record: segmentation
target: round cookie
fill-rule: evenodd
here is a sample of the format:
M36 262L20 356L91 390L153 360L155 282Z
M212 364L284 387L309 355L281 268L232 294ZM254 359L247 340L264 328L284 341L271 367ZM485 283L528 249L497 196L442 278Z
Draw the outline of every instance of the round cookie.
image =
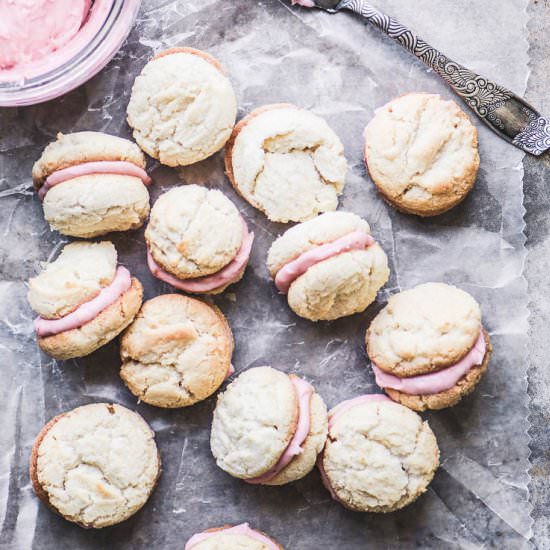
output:
M368 223L355 214L343 211L326 213L290 228L273 243L268 253L267 266L280 292L287 293L289 306L298 315L313 321L332 320L364 311L376 298L377 292L388 280L389 272L386 254L371 236Z
M204 532L196 534L187 542L184 550L284 550L282 546L262 532L250 528L248 522L243 524L232 526L227 525L223 527L210 529Z
M140 227L149 214L149 194L147 188L151 181L145 170L145 158L138 146L126 139L98 132L79 132L65 135L58 133L57 140L48 145L40 158L33 166L33 182L43 203L44 215L52 229L69 236L89 238L115 231L124 231Z
M323 212L337 210L339 195L343 192L347 168L343 145L338 137L323 119L312 113L289 104L266 105L253 111L237 124L226 147L225 163L227 175L235 189L253 206L263 212L270 220L278 222L305 221Z
M160 196L153 206L145 235L149 253L149 265L154 275L187 292L202 293L220 293L230 284L237 282L242 277L247 264L254 236L248 232L247 226L236 207L224 194L217 190L210 190L198 185L188 185L174 188Z
M39 315L34 324L39 347L45 352L58 359L67 359L88 355L113 339L132 321L141 306L143 289L139 281L131 276L127 269L121 266L117 267L117 253L112 243L106 241L99 243L77 242L66 245L57 259L46 266L41 274L30 279L28 296L31 306Z
M472 296L458 288L441 283L426 283L392 296L387 305L372 322L366 334L367 351L378 383L393 399L415 410L438 409L455 405L477 385L487 368L492 349L488 333L482 328L480 307Z
M147 501L160 474L160 459L154 439L154 434L142 417L120 405L104 403L98 403L79 407L55 417L42 430L37 437L33 447L30 462L30 476L34 490L38 497L53 510L66 519L87 528L101 528L122 522L138 511Z
M231 330L223 314L215 307L196 299L176 294L167 294L146 301L134 321L126 330L121 340L120 354L122 363L120 375L131 392L144 402L158 407L173 408L190 406L212 395L232 372L231 360L233 341Z
M237 109L235 94L229 80L225 75L218 61L207 53L191 48L173 48L161 53L148 62L134 82L127 110L128 123L132 127L135 140L146 153L168 166L185 166L201 161L220 150L229 138L235 122Z
M434 216L447 211L462 201L473 187L479 167L478 139L476 128L455 102L443 100L438 94L411 93L394 99L376 112L375 116L365 129L365 161L371 177L384 199L400 211L421 216Z
M393 512L410 504L425 492L439 464L439 451L436 439L427 422L411 410L391 401L384 396L367 395L344 402L329 412L329 432L325 448L319 459L319 466L324 483L334 499L350 510L361 512Z
M313 469L317 456L325 442L327 430L327 410L322 399L307 382L269 367L258 367L246 371L236 378L218 398L213 419L211 435L211 449L219 467L231 475L243 479L249 483L267 485L282 485L304 477Z

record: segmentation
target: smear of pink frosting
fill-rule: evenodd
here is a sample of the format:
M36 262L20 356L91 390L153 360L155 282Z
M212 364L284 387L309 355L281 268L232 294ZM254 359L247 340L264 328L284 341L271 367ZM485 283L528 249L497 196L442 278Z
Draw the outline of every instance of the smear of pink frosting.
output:
M230 377L235 373L235 369L233 365L234 364L230 364L225 380L226 380Z
M244 480L248 483L253 484L263 484L268 482L281 472L292 460L296 456L303 452L302 446L308 435L310 430L311 400L313 392L313 387L305 381L296 377L292 377L291 379L295 387L298 398L299 406L299 416L296 430L292 439L277 463L267 472L258 477Z
M243 236L241 246L234 259L226 266L219 271L211 275L192 279L182 280L169 273L164 270L156 263L151 254L149 248L147 248L147 263L152 274L157 278L177 288L187 292L196 293L200 293L212 291L222 287L235 280L242 272L245 269L249 259L254 238L254 233L249 233L246 223L243 218Z
M260 542L271 550L280 550L280 547L271 539L259 532L250 528L248 523L244 523L233 527L215 531L199 533L192 536L186 544L184 550L190 550L200 543L212 537L220 535L222 533L248 536Z
M486 344L483 332L482 330L474 346L468 354L455 364L439 371L423 375L401 378L383 371L373 362L372 367L375 374L377 384L382 388L391 388L410 395L427 395L434 394L448 390L455 386L459 380L465 376L474 366L481 365L485 356L486 350Z
M356 406L371 402L391 401L387 396L380 394L368 394L344 401L339 404L329 411L329 431L336 419ZM319 456L317 460L317 464L322 480L323 484L335 501L342 503L332 487L323 465L323 459L324 451Z
M313 0L291 0L292 5L300 5L304 7L315 7L315 4Z
M124 266L119 266L117 270L114 278L110 285L102 289L99 294L89 301L82 304L74 311L59 319L45 319L39 316L34 322L34 327L37 335L41 337L53 335L80 327L92 320L105 309L112 304L125 292L129 289L132 283L130 273Z
M275 284L280 293L286 294L294 281L306 272L309 268L318 263L345 252L364 249L371 245L375 242L372 236L360 231L354 231L334 241L316 247L303 253L295 259L283 266L277 273L275 277Z
M86 162L53 172L45 181L38 191L39 198L43 200L48 191L54 186L72 179L86 175L101 174L111 174L131 176L141 179L145 185L149 185L152 180L144 170L138 166L130 162L124 161L96 161L92 162Z

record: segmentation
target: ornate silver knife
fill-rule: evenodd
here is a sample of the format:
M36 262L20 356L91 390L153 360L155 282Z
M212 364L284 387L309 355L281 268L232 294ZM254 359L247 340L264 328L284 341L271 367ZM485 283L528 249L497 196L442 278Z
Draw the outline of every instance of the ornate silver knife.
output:
M523 99L505 88L455 62L417 36L410 30L391 17L383 13L364 0L291 0L296 3L309 7L316 7L332 13L344 10L349 10L361 16L413 54L426 65L435 71L465 102L485 124L501 137L527 153L538 156L550 149L550 121L544 117Z

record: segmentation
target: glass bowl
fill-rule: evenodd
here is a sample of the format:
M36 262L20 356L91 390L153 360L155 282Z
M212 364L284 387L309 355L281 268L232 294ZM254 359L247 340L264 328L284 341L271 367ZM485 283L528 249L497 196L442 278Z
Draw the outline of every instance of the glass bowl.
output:
M66 93L84 83L100 71L113 57L123 44L133 26L142 0L97 0L93 5L99 9L92 9L89 18L77 35L78 40L73 40L57 51L51 53L44 59L36 61L21 68L0 72L0 107L11 107L35 104L55 98Z

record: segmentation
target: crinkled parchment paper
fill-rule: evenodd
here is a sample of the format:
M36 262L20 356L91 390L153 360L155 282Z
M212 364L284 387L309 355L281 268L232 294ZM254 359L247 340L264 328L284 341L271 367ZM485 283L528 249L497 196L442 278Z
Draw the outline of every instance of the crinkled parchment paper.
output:
M291 7L278 0L189 1L147 0L127 44L105 70L85 86L58 100L32 108L0 111L0 272L0 351L2 379L0 386L0 511L3 548L181 548L189 535L214 525L247 521L277 538L288 550L388 548L527 548L531 525L527 488L528 457L526 371L527 295L522 273L524 258L521 152L503 142L479 124L482 163L477 185L465 202L449 213L427 221L399 214L383 203L367 176L362 161L362 130L377 108L395 96L412 91L437 92L448 98L453 94L412 57L374 29L348 14L335 16ZM324 116L345 143L350 172L341 207L365 216L390 258L392 277L379 299L365 314L331 323L314 324L295 317L269 281L265 265L267 248L284 227L271 223L237 197L224 177L221 154L179 173L153 164L153 198L180 180L224 189L238 204L257 235L252 260L243 281L215 300L229 318L237 341L234 362L238 371L267 363L311 380L330 405L375 388L364 353L363 336L369 322L391 293L430 280L452 282L472 293L481 303L495 349L489 371L475 393L450 410L427 414L442 449L442 465L426 495L405 510L388 515L352 514L330 500L316 472L299 482L279 489L251 486L233 479L215 467L208 444L213 398L186 410L161 410L137 403L118 379L118 351L116 341L86 359L58 363L38 353L31 330L32 314L25 300L25 279L39 271L40 262L55 256L66 239L49 231L31 187L30 168L44 146L59 132L90 129L129 136L124 114L133 79L154 51L179 44L206 49L223 61L236 88L241 115L264 103L290 101ZM138 410L156 430L165 470L149 505L125 524L97 532L83 530L53 515L33 496L26 469L33 438L49 417L84 403L113 400ZM377 3L455 59L523 94L527 77L526 0L387 0ZM144 282L147 297L172 290L149 275L146 266L142 231L113 236L122 261Z

